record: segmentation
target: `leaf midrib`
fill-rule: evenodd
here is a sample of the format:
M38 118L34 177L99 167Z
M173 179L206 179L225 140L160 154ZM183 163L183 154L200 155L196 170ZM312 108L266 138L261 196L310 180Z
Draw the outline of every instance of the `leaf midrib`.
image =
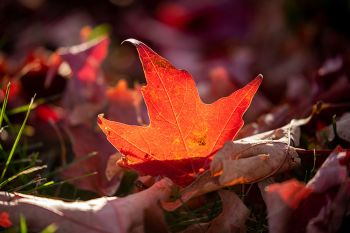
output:
M141 46L141 47L147 56L157 74L158 78L159 79L169 101L174 118L176 122L176 125L181 137L182 143L186 151L186 154L190 153L189 152L183 136L177 116L176 116L172 101L168 93L168 91L165 86L157 68L153 62L147 51Z

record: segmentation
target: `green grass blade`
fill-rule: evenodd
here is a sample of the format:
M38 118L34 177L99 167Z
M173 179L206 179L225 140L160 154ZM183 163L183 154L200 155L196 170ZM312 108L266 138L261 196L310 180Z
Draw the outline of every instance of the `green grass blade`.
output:
M6 123L7 124L6 128L7 126L11 132L15 132L15 128L14 127L7 116L6 112L5 114L4 112L3 119Z
M99 174L96 172L92 172L90 173L84 174L80 176L67 179L62 181L56 182L51 181L39 187L37 187L29 191L31 192L43 189L44 188L56 186L75 181L81 179L87 178L88 177L93 176ZM27 192L22 192L25 193Z
M34 179L30 181L29 182L15 188L8 190L6 191L9 192L17 192L23 190L25 188L35 184L36 185L46 181L46 179L44 178L36 178L38 179ZM49 183L51 182L46 182Z
M3 170L0 178L0 182L2 182L4 178L9 165L12 159L14 153L16 149L22 134L29 116L31 109L31 107L34 101L35 95L31 100L24 120L18 133L14 143L12 147L6 162L5 166Z
M64 165L53 171L48 173L45 177L49 177L62 172L63 171L69 168L86 160L92 157L97 155L99 153L95 152L92 152L88 154L87 155L80 158L76 159L72 162L68 164Z
M19 107L17 107L8 111L7 110L7 115L11 116L12 115L21 113L29 111L28 110L29 107L31 111L32 110L36 108L37 106L41 104L41 102L37 101L32 104L29 104L23 105Z
M57 225L53 223L54 224L51 224L41 231L41 233L52 233L56 232L58 228Z
M25 218L21 213L19 221L20 223L20 233L27 233L27 226Z
M37 99L31 106L31 110L34 109L40 105L59 99L60 96L58 95L54 95L49 97ZM21 113L26 112L29 107L30 104L26 104L28 105L23 105L9 110L6 112L8 116Z
M0 130L1 130L3 118L5 111L8 100L9 93L11 84L9 83L11 82L9 82L6 89L6 92L3 103L0 116Z
M7 179L1 183L0 184L0 189L6 184L11 181L22 175L24 175L32 173L42 169L47 168L47 165L42 165L44 166L39 166L33 167L26 169L25 170L18 173Z

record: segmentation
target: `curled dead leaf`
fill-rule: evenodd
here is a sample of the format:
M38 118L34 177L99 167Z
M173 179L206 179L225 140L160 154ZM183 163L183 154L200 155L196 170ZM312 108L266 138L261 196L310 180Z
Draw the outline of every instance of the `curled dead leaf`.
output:
M211 172L213 176L219 176L219 184L227 186L245 183L250 183L259 181L278 173L290 170L300 165L300 160L293 146L299 144L300 132L299 126L306 123L306 119L293 121L289 124L281 128L242 139L232 142L227 142L224 146L215 156L211 164Z
M159 209L158 202L169 198L171 191L172 181L166 178L165 178L146 190L123 198L111 197L106 197L85 201L68 202L40 197L15 193L10 193L0 192L0 209L8 212L12 219L15 225L19 223L20 214L25 217L29 230L34 232L39 231L53 222L57 223L58 228L57 232L83 232L94 233L98 232L102 233L121 232L119 233L136 232L141 233L148 224L145 220L151 218L145 214L152 215ZM164 232L165 228L158 228L165 222L157 214L158 225L157 232ZM148 232L154 232L150 228Z
M301 163L297 153L294 148L290 147L286 143L270 142L244 143L232 143L227 143L222 150L219 151L216 157L215 157L211 166L211 171L214 176L219 176L219 183L223 185L228 186L239 184L256 182L260 180L264 179L277 173L286 171L295 168Z

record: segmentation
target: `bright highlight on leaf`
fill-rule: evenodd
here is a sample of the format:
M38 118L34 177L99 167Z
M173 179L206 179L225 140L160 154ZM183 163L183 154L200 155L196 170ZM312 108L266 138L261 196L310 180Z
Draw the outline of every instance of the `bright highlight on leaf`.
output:
M98 115L98 123L110 142L124 155L120 165L137 170L144 174L156 176L160 175L169 177L176 183L180 185L187 185L195 178L197 174L207 169L214 153L221 148L226 141L232 140L243 125L242 116L248 107L262 80L262 75L258 76L247 85L228 96L220 99L211 104L206 104L201 101L193 79L187 71L177 69L166 60L141 42L133 39L126 40L135 45L140 58L148 85L142 88L142 93L147 106L150 120L149 126L141 126L129 125L107 120L102 115Z

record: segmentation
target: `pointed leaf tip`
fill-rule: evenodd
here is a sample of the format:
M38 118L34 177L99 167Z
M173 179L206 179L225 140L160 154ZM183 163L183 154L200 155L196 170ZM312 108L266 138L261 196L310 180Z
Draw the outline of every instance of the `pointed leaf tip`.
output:
M104 124L103 123L102 119L104 118L104 113L100 113L102 114L98 114L97 119L97 123L100 125Z
M263 76L264 75L260 74L258 75L246 85L246 86L250 85L254 87L255 90L253 95L251 97L253 98L256 91L257 91L261 84L263 80Z
M262 74L258 74L254 80L253 79L253 83L255 81L259 83L259 85L260 85L263 79L263 75Z
M133 38L128 38L130 39L127 39L121 42L121 46L122 45L125 43L130 43L136 46L138 46L144 44L140 41Z

